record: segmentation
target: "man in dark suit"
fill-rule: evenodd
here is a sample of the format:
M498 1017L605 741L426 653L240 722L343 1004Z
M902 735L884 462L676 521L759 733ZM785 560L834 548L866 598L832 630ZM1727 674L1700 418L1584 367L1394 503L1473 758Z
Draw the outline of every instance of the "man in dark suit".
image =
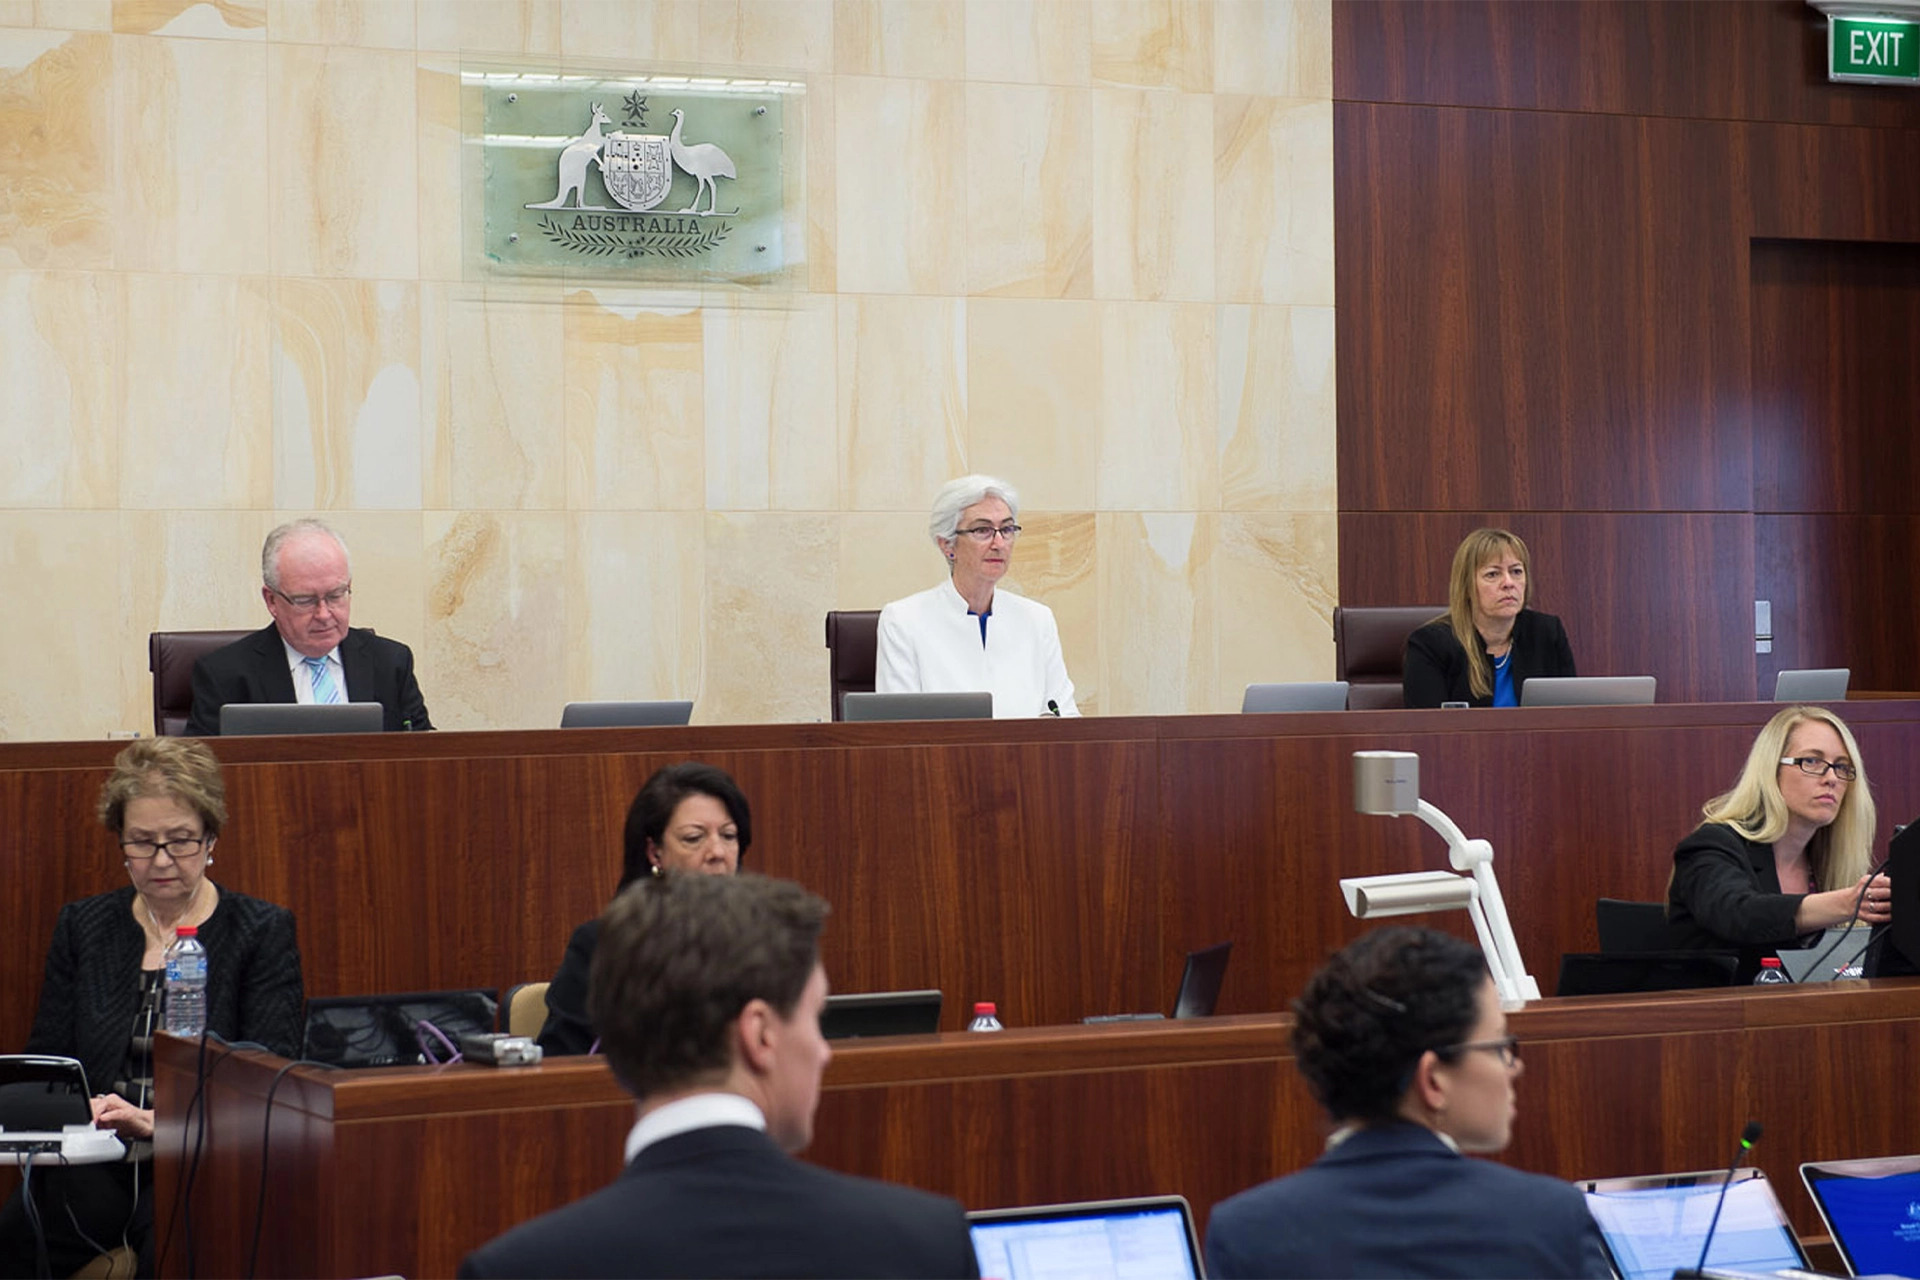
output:
M620 1179L594 1195L517 1227L467 1256L462 1277L975 1277L978 1273L962 1207L948 1198L815 1168L792 1157L810 1142L822 1075L831 1054L818 1026L828 987L816 945L828 905L790 883L761 877L671 874L634 883L604 914L591 969L588 1009L615 1077L638 1098L638 1121L626 1140L628 1164Z
M351 571L347 548L337 533L320 521L307 519L279 526L268 537L262 549L263 597L274 624L198 660L192 674L193 697L187 733L206 737L219 734L220 707L229 703L318 703L378 701L383 707L385 730L427 730L433 728L413 671L413 656L406 645L350 627Z
M1296 1002L1292 1044L1298 1069L1338 1127L1320 1159L1301 1172L1254 1187L1218 1204L1210 1216L1206 1241L1207 1273L1225 1280L1247 1277L1610 1277L1611 1271L1600 1234L1579 1190L1568 1183L1469 1156L1506 1148L1516 1110L1514 1085L1524 1068L1479 950L1455 937L1427 929L1389 928L1366 935L1329 959Z

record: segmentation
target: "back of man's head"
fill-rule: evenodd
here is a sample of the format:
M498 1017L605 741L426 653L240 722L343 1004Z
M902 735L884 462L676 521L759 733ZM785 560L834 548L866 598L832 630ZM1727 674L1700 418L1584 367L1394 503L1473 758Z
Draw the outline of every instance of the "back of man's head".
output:
M619 895L603 916L590 974L589 1013L613 1073L636 1097L722 1083L734 1061L733 1027L751 1001L764 1000L780 1018L791 1018L818 961L818 938L828 910L827 903L790 882L748 874L725 876L671 874L639 881Z

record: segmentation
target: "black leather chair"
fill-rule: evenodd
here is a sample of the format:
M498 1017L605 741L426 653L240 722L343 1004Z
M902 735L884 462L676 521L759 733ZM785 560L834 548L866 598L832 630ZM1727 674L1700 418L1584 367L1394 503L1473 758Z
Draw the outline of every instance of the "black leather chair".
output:
M1406 641L1412 632L1447 611L1444 606L1341 606L1334 608L1335 678L1349 682L1348 709L1397 709L1405 706L1402 684Z
M1596 904L1596 922L1601 954L1631 954L1664 951L1673 948L1673 938L1664 903L1600 898Z
M149 635L149 667L153 677L154 732L158 736L185 736L192 701L191 676L194 665L202 657L252 634L254 629L234 630L154 632Z
M874 692L877 660L877 640L878 610L827 612L825 622L825 643L830 652L830 678L832 719L837 722L844 720L843 699L847 692Z

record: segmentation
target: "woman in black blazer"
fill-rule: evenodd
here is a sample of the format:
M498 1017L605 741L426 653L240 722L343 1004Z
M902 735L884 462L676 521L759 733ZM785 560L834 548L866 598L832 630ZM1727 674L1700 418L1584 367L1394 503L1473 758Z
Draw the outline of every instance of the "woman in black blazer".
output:
M153 1030L160 1025L163 955L177 927L194 926L208 954L207 1027L228 1040L251 1040L289 1057L300 1049L303 989L293 916L281 907L217 886L208 875L226 810L219 764L205 744L189 738L161 738L135 743L120 754L102 791L97 815L113 836L130 885L65 905L56 923L27 1052L77 1058L88 1076L96 1125L114 1130L130 1148L126 1162L35 1170L31 1183L53 1275L69 1275L101 1252L130 1243L141 1256L141 1275L152 1272L151 1142L153 1134L150 1049ZM36 1275L38 1243L20 1191L0 1209L0 1275Z
M1532 596L1530 558L1523 540L1505 529L1480 528L1467 536L1456 549L1451 570L1448 613L1415 631L1406 643L1403 680L1405 705L1410 708L1435 708L1452 701L1477 706L1518 706L1525 681L1533 676L1570 677L1578 674L1566 635L1558 618L1526 608Z

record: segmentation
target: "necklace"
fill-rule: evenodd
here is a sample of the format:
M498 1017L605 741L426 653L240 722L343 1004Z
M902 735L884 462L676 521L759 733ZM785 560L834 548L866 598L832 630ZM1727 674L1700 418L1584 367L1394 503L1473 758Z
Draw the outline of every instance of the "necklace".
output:
M143 912L145 919L139 921L150 940L164 947L173 940L174 932L161 924L151 905L144 896L136 893L136 919ZM174 928L197 925L194 915L201 889L207 883L203 878L195 887L175 922Z
M1510 648L1508 652L1493 660L1493 665L1496 670L1504 670L1510 662L1512 655Z

